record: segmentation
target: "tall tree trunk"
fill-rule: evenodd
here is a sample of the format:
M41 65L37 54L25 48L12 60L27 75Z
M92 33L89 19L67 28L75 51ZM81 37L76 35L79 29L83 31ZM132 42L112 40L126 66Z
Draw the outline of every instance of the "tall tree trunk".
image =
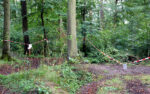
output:
M77 45L76 32L76 0L68 0L68 33L67 31L68 39L68 58L71 57L76 57L78 53Z
M26 44L30 44L29 36L26 34L24 33L26 33L28 29L28 25L27 14L27 9L26 0L21 0L21 7L22 21L22 26L24 39L24 43ZM24 45L24 54L29 54L28 46L29 45Z
M83 42L82 49L84 53L85 58L87 55L87 53L86 48L87 50L86 43L86 31L85 27L82 26ZM84 3L84 7L81 11L82 19L82 25L86 24L83 22L85 22L86 14L86 8L85 7L86 5Z
M3 48L2 55L2 59L10 60L11 59L10 52L10 42L5 40L10 40L10 0L4 0L4 24L3 39Z
M104 10L103 4L103 0L100 0L100 13L99 11L100 15L100 28L103 29L104 29L105 25L104 27L105 23Z
M42 4L41 15L41 19L43 31L44 35L44 39L47 39L47 33L45 29L44 16L44 1L42 0ZM48 55L48 45L46 40L44 43L44 56L47 57Z

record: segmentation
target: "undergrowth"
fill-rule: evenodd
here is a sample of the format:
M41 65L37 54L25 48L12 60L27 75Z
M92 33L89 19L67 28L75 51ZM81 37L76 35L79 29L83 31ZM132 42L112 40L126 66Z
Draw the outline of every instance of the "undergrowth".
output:
M61 89L65 90L69 92L69 94L75 94L76 91L83 85L92 81L92 75L89 73L85 71L81 71L76 69L75 67L66 64L62 64L64 65L52 66L41 65L38 69L30 70L24 72L20 72L8 75L9 76L0 75L0 83L13 92L18 92L22 94L27 94L27 92L32 91L36 91L40 94L51 94L51 89L45 85L47 81L48 82L52 82L60 86L60 87L57 88L63 88Z

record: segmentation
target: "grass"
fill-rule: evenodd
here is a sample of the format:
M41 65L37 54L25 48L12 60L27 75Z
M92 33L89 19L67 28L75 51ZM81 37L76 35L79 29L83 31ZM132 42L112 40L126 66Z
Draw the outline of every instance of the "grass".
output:
M103 79L105 77L102 75L94 75L93 73L93 81L99 81Z
M139 77L142 82L143 83L150 84L150 75L144 75L140 77Z
M16 64L22 64L24 62L22 60L16 59L12 61L8 61L2 60L0 58L0 65L7 64L12 64L10 65L18 63Z
M124 90L125 86L124 88L125 85L122 80L118 77L114 78L113 79L104 81L104 86L101 86L98 91L97 94L122 94L120 93Z
M124 79L128 81L128 80L132 80L135 79L134 76L127 75L123 77Z
M146 84L150 84L150 75L142 74L143 75L132 76L128 76L130 75L124 76L125 81L126 80L133 80L137 79L142 81L142 83Z
M150 75L142 74L140 75L129 75L123 76L122 75L123 79L118 78L120 77L116 77L110 80L108 80L104 81L102 86L100 87L99 88L97 94L122 94L122 92L126 94L128 94L126 88L126 84L125 80L126 81L134 80L138 79L139 80L144 84L147 85L148 88L150 88ZM124 79L125 81L124 81L122 80Z

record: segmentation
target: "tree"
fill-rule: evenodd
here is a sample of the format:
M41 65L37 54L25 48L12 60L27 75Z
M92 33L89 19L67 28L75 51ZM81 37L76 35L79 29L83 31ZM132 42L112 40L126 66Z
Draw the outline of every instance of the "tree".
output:
M29 52L28 45L26 44L30 44L30 42L29 37L26 33L28 29L28 24L27 11L27 7L26 0L21 0L21 6L22 20L22 26L24 38L24 43L27 45L24 45L24 54L29 54Z
M2 59L10 60L11 59L10 52L10 42L7 40L10 40L10 0L4 0L4 24L3 39L3 48L2 55Z
M86 47L87 49L86 44L86 27L85 29L84 24L86 20L87 8L86 9L87 6L85 0L83 3L83 7L81 8L82 22L82 26L83 24L82 28L83 40L83 45L82 43L83 47L83 49L82 47L84 54L84 55L86 58L87 54Z
M42 0L42 4L41 13L41 19L43 31L44 35L44 39L47 39L47 33L45 29L44 16L44 1ZM46 40L44 43L44 56L47 57L48 55L48 45Z
M68 37L68 57L76 57L78 53L77 50L77 46L76 31L76 0L68 0L68 29L67 27L68 31L67 33Z

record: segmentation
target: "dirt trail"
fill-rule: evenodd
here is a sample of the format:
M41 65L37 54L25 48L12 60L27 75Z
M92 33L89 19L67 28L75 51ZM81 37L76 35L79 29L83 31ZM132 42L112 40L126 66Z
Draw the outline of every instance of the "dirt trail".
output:
M139 80L135 80L133 81L129 81L127 82L127 86L126 86L128 90L129 93L136 94L150 94L150 92L148 91L146 86L142 84L143 83Z
M90 64L83 64L85 65L81 64L79 65L75 65L81 69L85 69L92 73L96 74L97 75L104 75L108 76L115 75L131 75L146 74L150 74L150 67L146 66L142 66L140 65L130 66L129 68L129 65L127 70L124 70L122 66L123 65L104 65Z
M82 88L76 93L79 94L96 94L98 89L98 87L103 86L105 81L109 79L113 78L113 76L106 76L106 77L96 82L96 81L88 84L84 86L80 87Z
M134 75L146 74L150 74L150 67L146 66L137 65L128 67L127 71L126 69L125 71L121 65L105 65L89 64L79 64L81 65L77 65L75 66L81 69L86 70L98 76L99 75L105 76L104 77L104 79L107 80L112 78L116 76ZM148 90L144 85L139 82L138 84L136 80L131 84L129 83L131 82L125 82L127 83L126 90L127 88L129 93L130 92L132 94L150 94L150 92L148 92ZM99 81L90 83L82 87L79 92L81 92L76 94L96 94L99 86L103 86L103 81L105 80L101 80ZM129 91L131 90L128 88L133 88L133 91ZM141 93L136 93L139 92ZM140 88L140 92L139 90Z

